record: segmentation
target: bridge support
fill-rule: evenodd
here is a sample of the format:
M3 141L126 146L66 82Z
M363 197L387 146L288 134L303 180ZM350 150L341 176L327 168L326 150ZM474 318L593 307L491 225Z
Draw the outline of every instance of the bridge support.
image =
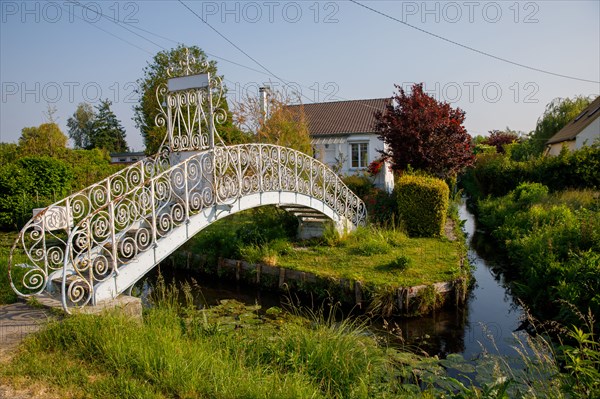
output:
M342 237L354 230L356 227L345 218L337 221L327 220L304 220L300 219L297 234L298 239L304 240L322 237L324 234L325 230L329 224L333 224L333 227L337 232Z

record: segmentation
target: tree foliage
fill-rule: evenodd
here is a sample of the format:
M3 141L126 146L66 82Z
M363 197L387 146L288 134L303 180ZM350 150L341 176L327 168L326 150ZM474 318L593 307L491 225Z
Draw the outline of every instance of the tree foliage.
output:
M126 133L120 122L110 107L113 103L107 99L101 101L99 105L96 107L97 111L96 115L93 121L93 133L90 144L91 148L97 148L104 149L110 152L128 152L128 147L125 138Z
M517 133L511 130L507 127L505 131L497 130L489 131L490 135L482 141L482 144L495 147L497 153L505 153L505 146L519 141L519 137Z
M532 134L530 139L535 154L539 155L543 153L548 140L585 109L592 101L589 97L581 96L577 96L573 98L559 98L555 99L547 105L544 114L538 119L535 131Z
M76 149L103 149L109 152L127 152L128 148L127 143L125 138L126 134L125 130L110 107L113 103L107 99L99 102L95 111L89 103L80 103L72 117L68 118L67 125L69 128L69 136L73 141Z
M183 44L173 49L162 51L156 54L152 60L143 70L143 77L137 80L140 102L134 106L134 121L141 132L144 139L147 155L157 152L166 134L166 126L157 127L155 120L161 109L155 93L160 84L166 84L168 77L167 71L171 68L171 76L184 76L186 66L186 48ZM190 56L195 58L196 62L189 65L192 74L196 74L209 72L214 77L217 73L217 66L215 61L208 61L205 53L196 46L188 47ZM224 141L239 139L239 132L231 125L231 118L228 117L224 124L218 127L218 131L224 133ZM229 114L227 103L223 97L222 102L217 106L224 110L226 114Z
M0 143L0 166L2 166L15 161L18 157L19 153L19 148L17 144L13 143Z
M90 149L93 135L93 127L96 116L92 105L84 102L79 104L72 117L67 120L67 126L69 129L68 133L69 137L73 142L76 149Z
M406 93L401 86L395 85L399 92L393 96L392 100L384 112L377 112L375 116L377 120L376 128L387 147L382 153L385 157L391 159L393 169L397 171L403 171L410 167L422 170L442 178L455 176L464 168L472 164L473 156L471 149L471 139L463 125L465 114L460 108L453 109L448 103L443 103L424 93L422 84L414 84L410 94Z
M40 156L46 156L55 157L66 148L67 138L62 132L56 123L44 123L37 127L26 127L22 129L22 134L18 141L19 149L23 155Z
M311 155L312 149L306 117L302 105L291 105L292 100L278 93L270 93L267 97L266 106L267 112L262 111L259 99L248 95L234 107L233 116L235 123L245 131L247 137L262 143L269 143L292 148Z
M21 227L32 216L31 210L36 207L46 206L65 196L69 193L73 179L72 169L62 160L44 156L22 157L15 162L0 166L0 228L5 229L13 229Z

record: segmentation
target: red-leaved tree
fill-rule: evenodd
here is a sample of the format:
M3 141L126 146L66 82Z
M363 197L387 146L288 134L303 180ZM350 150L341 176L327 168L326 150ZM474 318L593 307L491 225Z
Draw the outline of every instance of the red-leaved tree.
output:
M396 171L405 171L409 165L414 169L420 169L439 177L444 178L457 175L463 168L472 164L473 156L470 143L471 139L463 125L465 114L460 108L453 109L448 103L440 102L424 92L422 84L415 84L408 95L401 86L395 85L399 92L393 96L391 101L384 111L375 113L377 121L376 128L387 147L381 154L392 161L392 168Z
M498 153L504 153L505 151L504 146L510 144L514 143L519 141L519 137L517 133L507 128L507 131L494 130L489 132L491 134L481 143L491 146L495 146Z

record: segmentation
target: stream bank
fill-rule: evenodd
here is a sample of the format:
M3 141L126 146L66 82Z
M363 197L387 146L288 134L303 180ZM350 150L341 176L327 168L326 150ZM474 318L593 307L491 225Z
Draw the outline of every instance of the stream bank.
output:
M474 283L460 306L449 306L437 308L429 314L418 317L390 317L374 319L373 324L375 330L385 333L392 329L395 335L390 338L394 345L418 348L429 354L444 357L450 354L459 354L468 359L476 358L483 352L498 354L513 357L518 355L515 349L515 338L525 338L525 331L518 331L522 323L524 312L510 292L509 286L503 277L501 266L482 257L473 246L477 239L473 239L477 231L474 217L463 204L459 208L460 218L465 221L463 228L467 235L468 245L468 258L472 268ZM194 258L186 256L180 259L186 266L189 258L190 269L173 270L170 263L161 269L168 282L172 279L194 281L197 306L216 306L222 299L234 299L250 305L259 304L265 309L274 306L280 306L290 301L289 291L275 292L271 289L263 289L255 285L256 275L249 264L246 269L240 261L226 262L228 270L220 273L230 273L230 278L225 280L199 273L192 268ZM348 282L334 285L348 287L349 303L356 304L355 287ZM302 304L310 306L324 304L313 296L303 295ZM271 283L278 288L280 272L277 267L271 268ZM146 281L151 285L156 280L157 272L153 272ZM245 273L252 283L246 283L242 277ZM261 271L261 280L267 274Z

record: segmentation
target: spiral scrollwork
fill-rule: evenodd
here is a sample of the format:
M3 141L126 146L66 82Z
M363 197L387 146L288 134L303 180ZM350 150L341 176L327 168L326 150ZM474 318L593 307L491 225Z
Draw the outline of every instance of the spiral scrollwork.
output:
M93 297L95 284L119 273L119 269L131 263L144 252L156 246L158 242L192 217L215 205L231 204L244 196L267 192L284 191L307 195L320 200L334 212L357 225L365 224L366 208L363 202L326 166L312 157L292 149L267 144L215 145L220 139L215 126L225 121L223 84L220 77L209 75L209 87L169 92L166 84L159 84L155 93L158 106L155 121L157 127L166 130L166 136L157 154L143 159L98 182L44 209L24 226L11 250L8 267L12 286L22 296L40 293L48 283L49 275L63 267L63 307L68 303L83 307ZM171 76L177 71L186 75L199 70L208 70L209 64L197 62L186 49L186 58L166 72ZM15 265L23 267L27 271L12 275Z

